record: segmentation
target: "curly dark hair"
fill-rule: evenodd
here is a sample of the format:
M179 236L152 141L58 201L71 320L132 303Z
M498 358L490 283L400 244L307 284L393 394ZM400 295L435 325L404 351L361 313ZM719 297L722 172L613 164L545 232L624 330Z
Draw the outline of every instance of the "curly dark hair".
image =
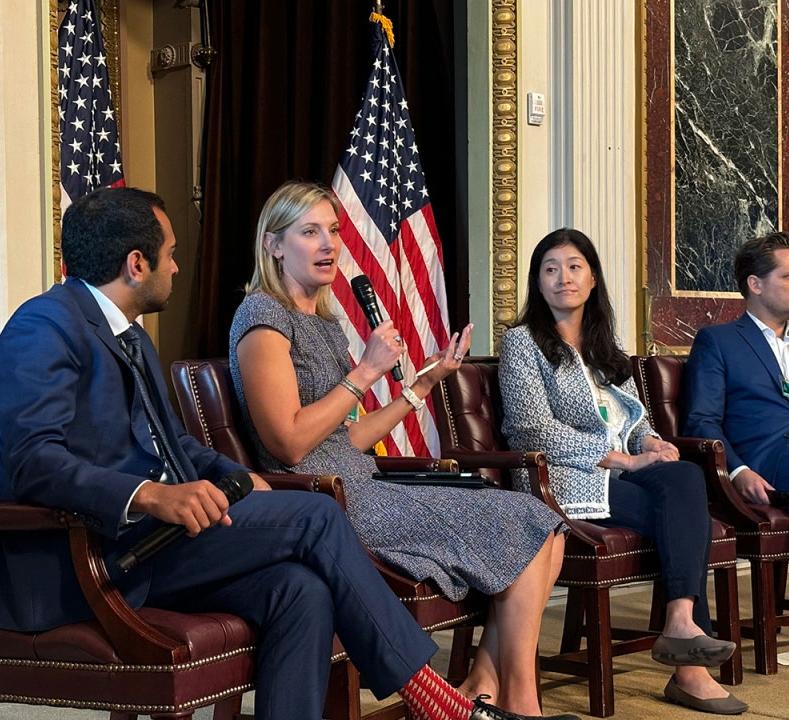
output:
M164 240L161 226L153 211L153 207L165 211L164 202L158 195L135 188L100 188L80 198L68 207L63 217L61 244L62 255L68 276L79 278L94 286L99 286L110 282L117 278L129 252L139 250L148 262L153 271L157 267L159 250Z
M539 279L541 264L546 253L555 248L573 244L589 264L596 282L584 307L582 326L582 342L581 355L585 363L597 373L602 382L619 386L632 375L630 361L617 342L614 326L613 309L608 295L598 254L588 237L580 231L569 228L562 228L547 235L536 246L531 257L528 278L528 289L526 302L515 324L528 326L535 341L549 361L557 368L562 362L571 362L572 350L559 334L553 314L539 288Z

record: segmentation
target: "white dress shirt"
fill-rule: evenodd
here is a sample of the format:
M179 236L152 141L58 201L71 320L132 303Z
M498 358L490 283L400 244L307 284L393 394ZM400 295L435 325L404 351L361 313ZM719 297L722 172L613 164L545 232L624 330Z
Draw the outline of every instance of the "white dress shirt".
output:
M98 289L85 281L81 280L85 286L90 292L98 304L109 325L112 332L116 338L131 326L131 324L125 315L116 304ZM133 513L129 514L129 508L134 497L141 486L151 480L144 479L131 495L127 503L122 516L121 523L126 524L137 521L143 517L144 513Z

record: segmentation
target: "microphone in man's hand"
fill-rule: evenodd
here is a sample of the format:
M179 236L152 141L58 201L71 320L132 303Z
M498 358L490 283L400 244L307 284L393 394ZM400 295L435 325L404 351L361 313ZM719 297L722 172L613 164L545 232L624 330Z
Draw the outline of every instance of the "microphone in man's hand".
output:
M369 279L366 275L359 275L351 279L351 286L354 294L371 328L374 329L383 322L376 296ZM397 381L403 381L403 374L399 360L392 369L392 377Z
M169 524L159 528L135 545L127 552L118 559L117 563L122 572L127 572L186 533L186 526ZM215 483L218 489L222 491L231 505L242 499L252 491L254 485L250 475L243 471L236 471L222 478Z

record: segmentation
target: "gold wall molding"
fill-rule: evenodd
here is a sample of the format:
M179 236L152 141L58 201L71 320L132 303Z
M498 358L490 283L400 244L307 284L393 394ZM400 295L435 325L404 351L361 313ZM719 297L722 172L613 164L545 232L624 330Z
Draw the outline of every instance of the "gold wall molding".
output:
M492 0L491 45L492 52L491 83L491 165L492 169L491 204L492 254L492 338L495 347L503 334L516 319L518 294L517 279L518 263L517 228L518 202L517 185L518 117L516 0Z
M60 129L58 85L59 78L58 61L59 50L57 37L59 21L62 16L59 12L58 0L50 0L49 11L50 63L50 98L52 111L51 116L51 145L52 159L51 172L53 249L52 266L55 282L61 282L61 217L60 204L61 200L60 189L60 144L59 137ZM44 264L48 264L50 259L45 259Z

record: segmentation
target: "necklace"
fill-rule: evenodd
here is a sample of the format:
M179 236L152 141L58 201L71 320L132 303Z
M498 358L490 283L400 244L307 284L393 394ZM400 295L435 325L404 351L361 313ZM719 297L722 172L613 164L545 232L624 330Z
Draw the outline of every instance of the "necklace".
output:
M319 337L323 345L328 351L334 362L340 376L342 377L344 373L339 361L334 351L321 330L315 326L315 320L322 324L323 318L315 314L306 314L309 319L308 323L310 328L311 334L316 335ZM360 414L359 408L360 404L357 402L351 410L346 414L346 421L351 422L358 422Z

